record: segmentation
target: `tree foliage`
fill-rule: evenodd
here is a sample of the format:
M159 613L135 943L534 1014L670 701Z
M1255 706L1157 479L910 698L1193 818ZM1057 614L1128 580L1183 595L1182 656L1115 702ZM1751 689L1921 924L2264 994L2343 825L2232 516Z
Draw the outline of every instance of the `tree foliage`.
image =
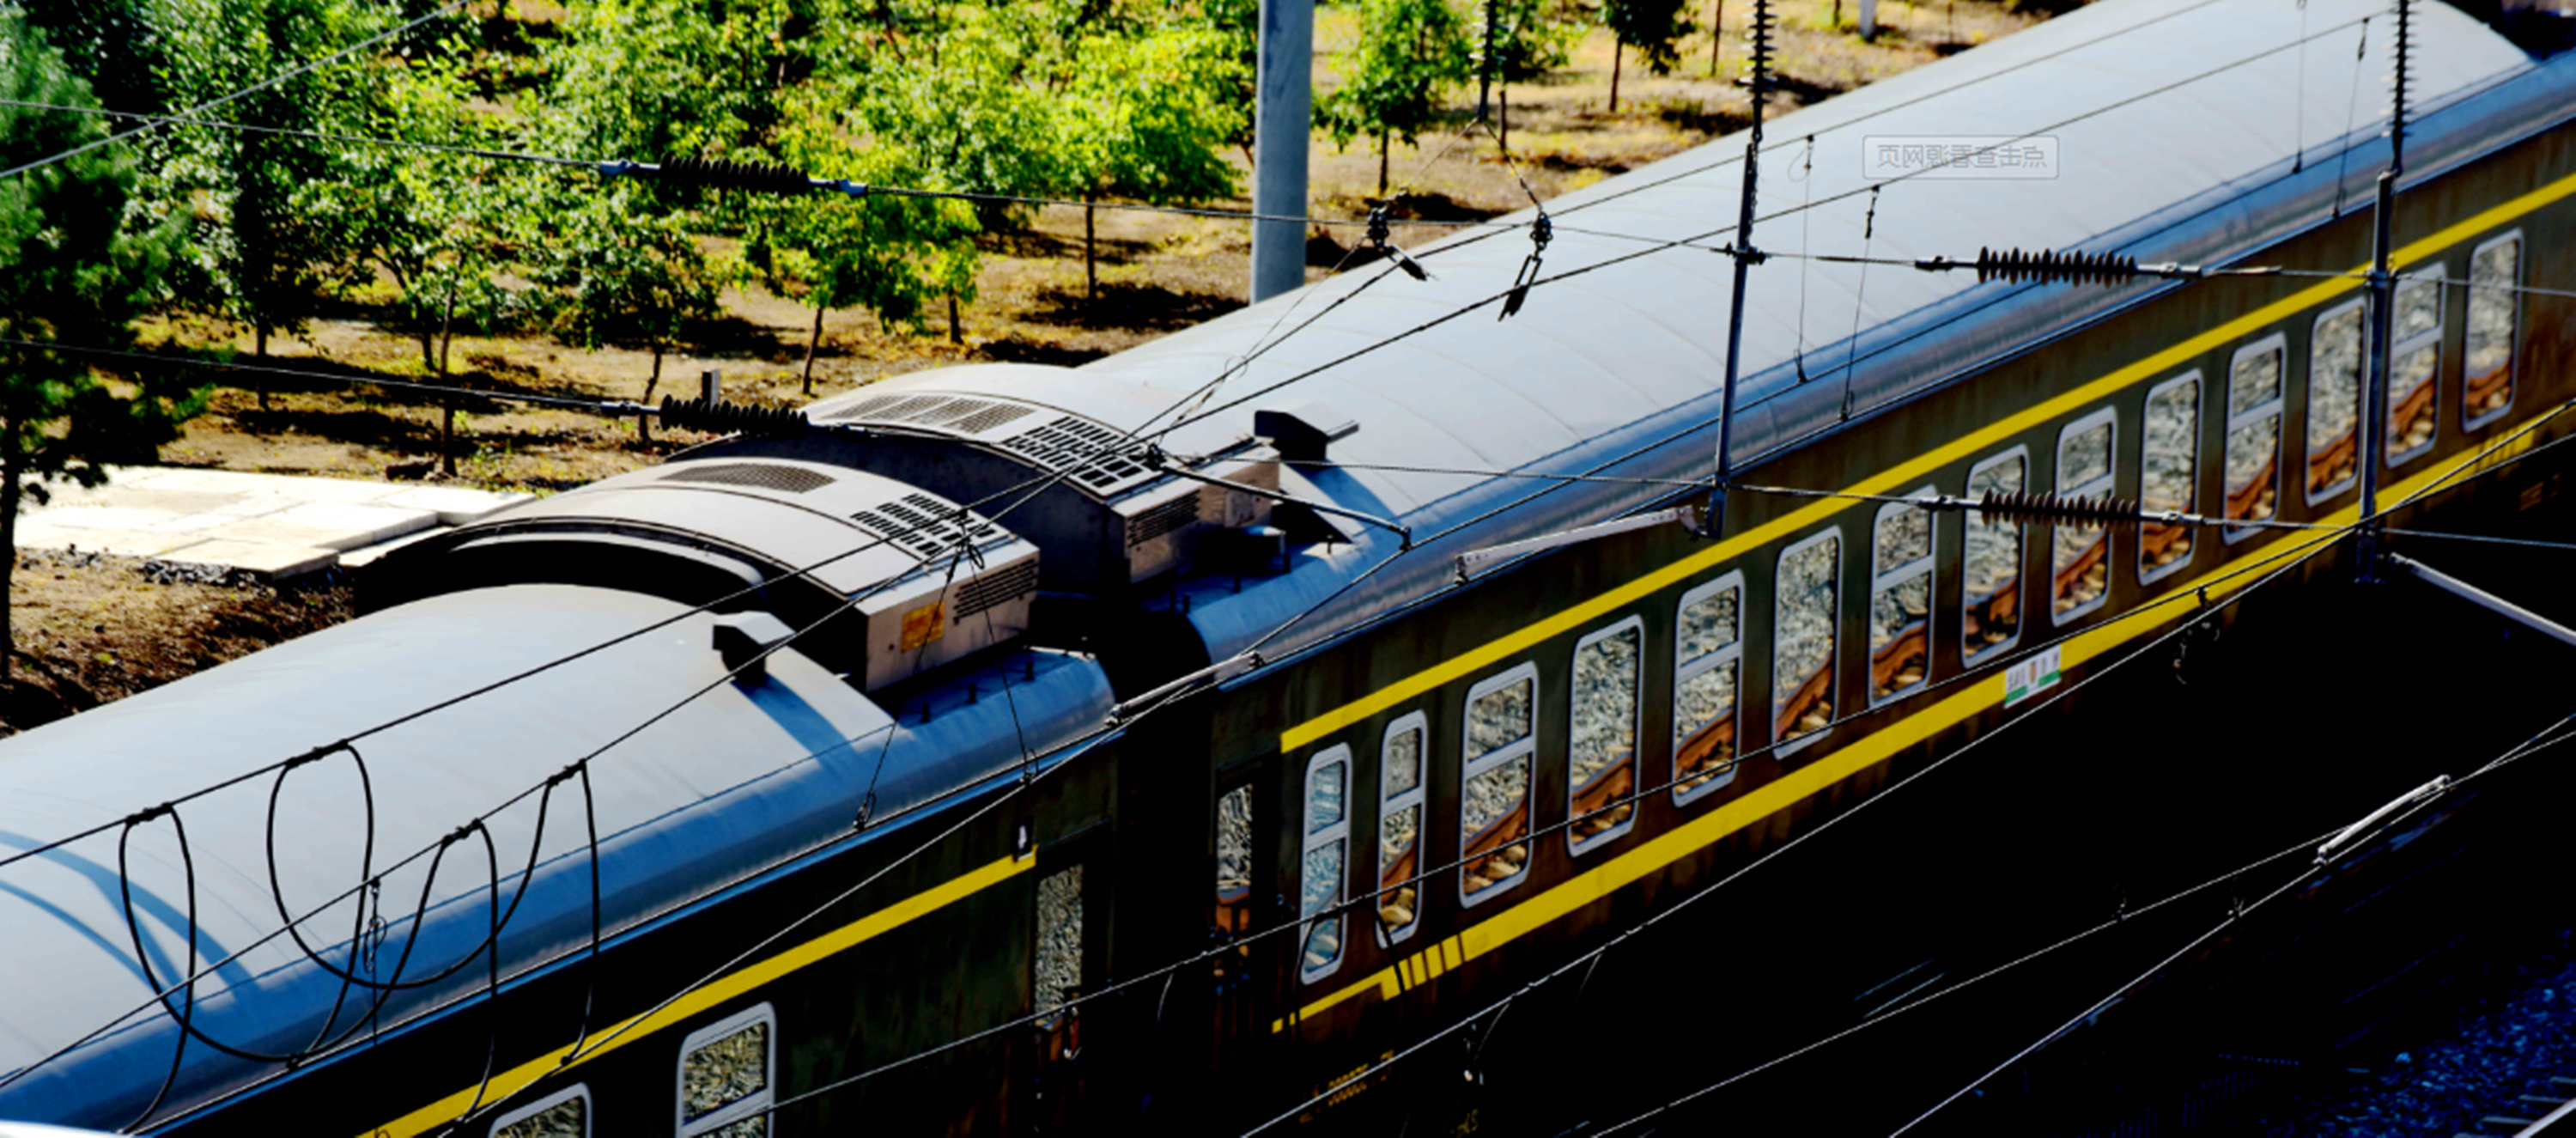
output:
M1627 49L1635 49L1646 62L1652 74L1668 75L1679 62L1679 41L1696 29L1683 11L1684 0L1603 0L1600 10L1601 24L1614 35L1614 68L1608 109L1616 112L1621 58Z
M1316 101L1316 119L1340 147L1357 138L1375 138L1380 150L1379 194L1387 192L1390 139L1416 143L1420 131L1438 119L1453 88L1473 76L1473 49L1461 19L1445 0L1361 0L1358 6L1361 33L1356 43L1333 60L1341 83Z
M118 348L132 343L131 321L153 300L179 239L175 224L132 226L127 213L135 176L128 156L103 147L0 181L0 338ZM38 477L63 474L90 486L105 479L102 463L147 461L204 402L204 395L168 372L143 371L114 386L102 381L84 357L18 344L0 344L0 570L15 560L15 526L22 496L44 496ZM0 165L11 167L69 150L107 133L99 117L19 105L97 106L88 86L65 72L61 57L12 9L0 8L0 101ZM0 603L0 675L5 675L9 633L5 603ZM0 572L0 602L5 602L6 576Z

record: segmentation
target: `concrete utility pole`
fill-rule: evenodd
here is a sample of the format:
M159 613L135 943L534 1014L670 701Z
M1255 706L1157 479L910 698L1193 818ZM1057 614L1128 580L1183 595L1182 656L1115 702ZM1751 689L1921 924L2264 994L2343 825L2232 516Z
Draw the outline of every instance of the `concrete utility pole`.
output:
M1260 0L1258 38L1253 209L1259 215L1302 218L1308 214L1308 155L1311 132L1311 69L1314 0ZM1303 285L1306 235L1302 220L1254 221L1251 260L1251 300L1257 302Z

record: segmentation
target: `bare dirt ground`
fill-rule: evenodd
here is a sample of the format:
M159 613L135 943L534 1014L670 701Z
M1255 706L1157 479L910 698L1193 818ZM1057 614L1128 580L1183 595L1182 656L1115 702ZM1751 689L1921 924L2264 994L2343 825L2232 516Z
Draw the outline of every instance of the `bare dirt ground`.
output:
M1241 307L1248 283L1249 230L1231 220L1105 209L1096 212L1099 292L1086 297L1080 208L1036 210L1019 229L986 234L978 298L961 309L953 342L945 311L933 312L925 334L883 328L865 311L828 312L813 373L816 397L923 368L983 360L1081 364ZM1410 143L1396 140L1385 160L1399 218L1482 219L1526 207L1521 177L1542 200L1682 151L1744 125L1742 0L1724 3L1724 38L1706 35L1715 0L1691 14L1699 25L1671 75L1651 75L1628 54L1611 111L1612 40L1596 29L1557 76L1500 92L1510 156L1466 125L1476 93L1462 91L1449 124ZM128 562L28 558L13 572L15 680L0 700L0 719L10 731L138 691L349 616L347 589L150 583ZM161 459L172 465L365 478L418 473L441 452L441 408L434 399L364 384L365 378L426 379L418 343L365 306L346 305L271 343L269 364L338 378L233 375ZM1852 29L1854 7L1829 0L1786 0L1781 20L1783 111L1889 76L2040 21L2047 11L1983 0L1880 4L1880 34L1864 43ZM553 492L653 463L703 436L673 430L641 443L633 421L474 399L458 405L455 480L478 487ZM701 370L721 371L728 399L795 404L813 311L756 289L729 289L721 318L692 329L665 359L655 393L694 394ZM458 381L484 391L644 400L653 358L638 344L577 345L531 330L455 339L449 359ZM1363 219L1378 190L1380 155L1364 140L1343 151L1319 136L1310 162L1314 217ZM251 363L248 332L218 321L173 315L143 329L147 347L232 347ZM1331 57L1357 34L1349 12L1329 8L1318 15L1317 83L1333 84ZM1358 237L1352 227L1312 229L1309 279L1320 279ZM1397 244L1419 246L1448 230L1398 226ZM1243 199L1210 205L1248 210Z

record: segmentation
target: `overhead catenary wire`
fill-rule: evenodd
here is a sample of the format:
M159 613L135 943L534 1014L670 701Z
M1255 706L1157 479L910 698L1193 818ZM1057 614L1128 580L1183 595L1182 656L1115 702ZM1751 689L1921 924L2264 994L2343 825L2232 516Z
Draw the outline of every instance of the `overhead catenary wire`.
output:
M776 164L685 158L648 162L626 159L583 159L516 150L274 126L207 118L193 114L163 114L17 99L0 99L0 105L142 121L149 127L181 125L509 162L581 169L608 177L665 177L677 183L725 188L729 183L708 168L741 167L742 181L732 187L784 193L835 192L854 197L882 196L971 202L976 204L1084 208L1244 221L1275 221L1339 227L1365 227L1367 218L1266 214L1243 210L1107 200L1094 201L973 191L945 190L812 177ZM1460 218L1396 218L1395 225L1440 228L1519 228L1519 223Z
M2333 830L2300 841L2134 909L2123 909L2119 914L1923 996L1908 996L1856 1023L1665 1102L1634 1116L1591 1133L1603 1136L1624 1132L1739 1082L1805 1056L1925 1006L2027 966L2043 958L2132 923L2139 918L2235 881L2243 874L2267 867L2279 861L2310 853Z
M2092 1018L2129 991L2173 966L2265 905L2292 891L2308 878L2305 866L2300 872L2262 896L2229 912L2224 918L2130 980L2123 983L2073 1017L2015 1052L2012 1056L1891 1132L1891 1137L1904 1134L2055 1039Z
M2279 861L2309 854L2343 829L2328 830L2144 906L2123 910L2118 916L2025 955L1921 997L1907 999L1857 1023L1662 1104L1597 1132L1603 1136L1627 1130L1759 1073L1801 1057L1860 1032L2114 928ZM2477 769L2449 784L2452 791L2503 767L2575 739L2576 734L2558 734L2576 723L2576 714L2570 714L2511 747Z
M0 171L0 182L26 172L47 167L84 153L138 136L177 121L201 117L206 112L275 86L288 80L333 64L360 51L447 16L465 5L469 0L449 0L425 14L341 48L322 58L301 64L252 85L195 105L176 115L155 120L37 159Z

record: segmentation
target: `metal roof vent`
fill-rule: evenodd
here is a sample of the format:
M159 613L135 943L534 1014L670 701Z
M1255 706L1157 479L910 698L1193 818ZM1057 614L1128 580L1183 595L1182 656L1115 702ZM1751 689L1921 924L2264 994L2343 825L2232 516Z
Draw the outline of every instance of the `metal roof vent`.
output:
M953 508L926 494L914 493L854 513L851 520L925 562L944 555L954 556L966 541L980 547L1006 536L997 526L973 512Z
M1005 401L965 396L930 393L874 396L825 417L825 421L838 422L863 421L914 426L967 435L979 435L1037 412L1035 407Z
M1073 478L1100 494L1150 476L1153 470L1123 452L1129 441L1121 433L1103 424L1077 416L1067 415L1004 440L1000 445L1045 470L1070 473Z
M660 481L688 482L756 487L784 493L805 493L832 484L836 479L831 475L803 467L778 464L746 462L688 466L662 475Z
M766 681L767 653L792 638L793 631L775 615L761 610L720 616L713 623L713 645L734 683L746 686L756 686Z
M1254 414L1254 434L1268 441L1284 460L1323 462L1329 444L1354 434L1360 428L1355 418L1326 404L1310 400L1293 402L1274 409L1256 410Z

